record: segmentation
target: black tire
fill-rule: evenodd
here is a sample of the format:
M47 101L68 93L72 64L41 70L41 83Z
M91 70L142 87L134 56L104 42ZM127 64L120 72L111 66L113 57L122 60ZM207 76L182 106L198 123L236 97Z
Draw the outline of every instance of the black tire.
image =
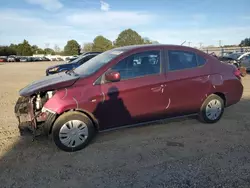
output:
M52 128L52 137L57 147L62 150L68 152L72 152L80 150L87 146L94 136L95 134L95 129L92 121L84 114L80 112L74 111L69 111L71 112L67 112L58 117L54 124ZM75 147L69 147L63 144L60 139L59 136L59 134L60 130L63 125L72 120L79 120L83 122L84 122L88 129L88 136L85 141L81 144Z
M211 94L211 95L207 97L205 101L203 103L200 109L199 116L199 118L202 122L207 123L214 123L218 122L221 118L224 112L225 105L225 101L219 96L215 94ZM213 101L211 100L218 100L221 104L221 111L219 115L220 116L218 116L214 119L209 118L206 113L206 107L208 106L209 102Z

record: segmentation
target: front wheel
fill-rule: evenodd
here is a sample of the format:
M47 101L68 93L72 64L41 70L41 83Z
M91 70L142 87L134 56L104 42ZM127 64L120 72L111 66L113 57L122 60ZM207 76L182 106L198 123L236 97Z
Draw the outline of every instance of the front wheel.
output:
M90 141L94 136L95 130L92 122L85 114L78 112L75 111L71 112L67 112L59 117L55 122L52 129L52 135L54 142L58 148L64 151L71 152L77 151L82 149L86 146L87 146Z
M200 120L206 123L215 123L220 120L224 112L224 101L220 96L213 94L207 97L207 98L202 105L200 110L199 115Z

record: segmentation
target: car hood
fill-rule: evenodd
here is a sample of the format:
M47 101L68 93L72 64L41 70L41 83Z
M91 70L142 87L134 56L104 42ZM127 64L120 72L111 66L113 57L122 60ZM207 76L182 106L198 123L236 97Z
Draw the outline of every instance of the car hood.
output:
M69 75L64 72L56 74L53 74L55 75L46 76L38 80L33 82L25 87L19 91L19 94L22 96L30 96L38 92L53 90L63 88L72 86L79 78L79 76Z

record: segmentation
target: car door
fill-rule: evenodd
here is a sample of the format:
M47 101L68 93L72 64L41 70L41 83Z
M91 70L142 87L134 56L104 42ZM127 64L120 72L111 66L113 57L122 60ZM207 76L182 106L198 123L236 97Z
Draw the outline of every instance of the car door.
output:
M165 74L162 68L162 54L161 50L150 50L131 54L117 63L108 70L113 70L120 73L121 79L119 82L106 82L105 79L101 85L101 90L105 100L100 106L101 110L95 114L104 126L104 128L109 128L152 120L156 119L163 113L166 106L166 101L163 94L166 80Z
M166 90L168 90L168 94L170 103L168 109L168 113L173 116L184 115L191 113L197 112L199 109L204 98L210 87L208 76L210 70L206 63L206 59L201 56L194 53L190 51L176 50L167 50L167 56L168 62L167 79Z

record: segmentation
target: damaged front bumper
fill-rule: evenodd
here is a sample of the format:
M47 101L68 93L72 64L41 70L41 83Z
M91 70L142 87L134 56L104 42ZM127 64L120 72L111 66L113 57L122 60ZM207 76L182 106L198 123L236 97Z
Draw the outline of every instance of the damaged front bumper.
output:
M32 133L34 139L36 136L43 135L49 135L52 125L54 122L56 118L56 113L45 109L39 110L41 111L36 111L35 108L34 104L35 97L21 97L23 96L19 97L16 103L14 111L16 116L18 120L18 127L21 135L23 135L26 130L27 130Z

